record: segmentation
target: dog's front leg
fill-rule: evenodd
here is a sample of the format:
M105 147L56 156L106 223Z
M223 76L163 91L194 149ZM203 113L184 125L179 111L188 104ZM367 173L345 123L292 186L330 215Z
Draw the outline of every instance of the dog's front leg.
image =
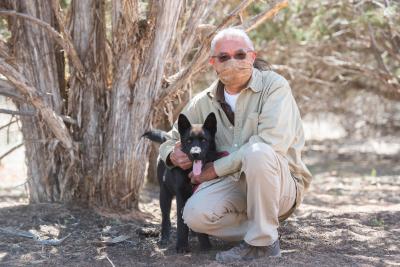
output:
M160 186L160 199L159 197L161 211L162 213L161 235L161 237L159 241L160 245L164 246L168 244L170 237L170 230L171 226L170 215L171 205L173 197L173 195L169 192L164 183L163 182Z
M177 192L176 198L177 206L177 240L176 249L178 253L182 253L189 252L188 237L189 229L187 225L184 222L182 217L183 209L187 199L188 198L184 196L183 192Z

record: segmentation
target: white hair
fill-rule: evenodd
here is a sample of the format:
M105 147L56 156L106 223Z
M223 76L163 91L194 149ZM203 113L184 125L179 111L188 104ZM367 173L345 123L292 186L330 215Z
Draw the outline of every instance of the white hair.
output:
M254 50L254 46L253 43L245 31L241 29L237 28L230 27L222 30L217 33L212 40L210 52L212 56L213 55L215 50L215 46L217 42L223 39L226 40L235 40L240 39L244 40L251 49Z

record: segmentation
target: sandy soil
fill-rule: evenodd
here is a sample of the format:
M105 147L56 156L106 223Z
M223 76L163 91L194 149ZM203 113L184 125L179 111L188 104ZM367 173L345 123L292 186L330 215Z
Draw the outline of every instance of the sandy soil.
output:
M311 187L300 209L280 227L283 257L278 259L263 259L251 262L238 262L230 265L235 266L293 266L400 266L400 160L399 156L339 150L328 142L309 144L306 160L315 176ZM4 178L0 182L0 227L5 227L32 232L43 238L61 238L71 234L60 246L44 246L29 238L19 237L0 233L0 266L185 266L189 265L204 266L222 266L213 260L216 253L233 245L212 238L213 248L210 252L200 252L195 238L191 237L192 252L185 255L176 255L173 244L166 248L161 248L157 245L160 217L157 195L158 190L157 186L146 185L142 194L141 210L151 216L144 222L134 220L109 218L81 208L54 204L27 205L27 199L22 186L11 186ZM122 236L127 240L111 245L101 242L108 238L113 238Z

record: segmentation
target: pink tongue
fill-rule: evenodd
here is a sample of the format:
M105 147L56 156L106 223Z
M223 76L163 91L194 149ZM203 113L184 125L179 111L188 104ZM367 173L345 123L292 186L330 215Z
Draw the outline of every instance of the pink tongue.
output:
M195 160L193 164L193 174L197 176L201 174L202 168L202 161L200 160Z

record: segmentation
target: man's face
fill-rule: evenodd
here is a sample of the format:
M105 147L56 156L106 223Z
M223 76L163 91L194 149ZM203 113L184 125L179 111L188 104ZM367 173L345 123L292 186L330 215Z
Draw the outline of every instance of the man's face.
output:
M256 55L255 53L243 39L238 38L236 39L231 39L227 40L221 39L215 45L214 52L210 59L210 63L216 72L221 82L230 88L241 88L247 83L251 76L252 72L252 68Z
M243 53L241 52L246 53L246 58L243 60L248 61L250 61L252 65L253 64L256 57L256 53L254 51L252 52L247 52L252 50L249 46L243 39L239 38L231 40L233 39L226 40L222 39L218 41L215 45L214 50L213 57L210 58L210 63L213 67L216 70L222 66L224 62L220 62L219 57L223 56L228 55L232 57L233 55Z

